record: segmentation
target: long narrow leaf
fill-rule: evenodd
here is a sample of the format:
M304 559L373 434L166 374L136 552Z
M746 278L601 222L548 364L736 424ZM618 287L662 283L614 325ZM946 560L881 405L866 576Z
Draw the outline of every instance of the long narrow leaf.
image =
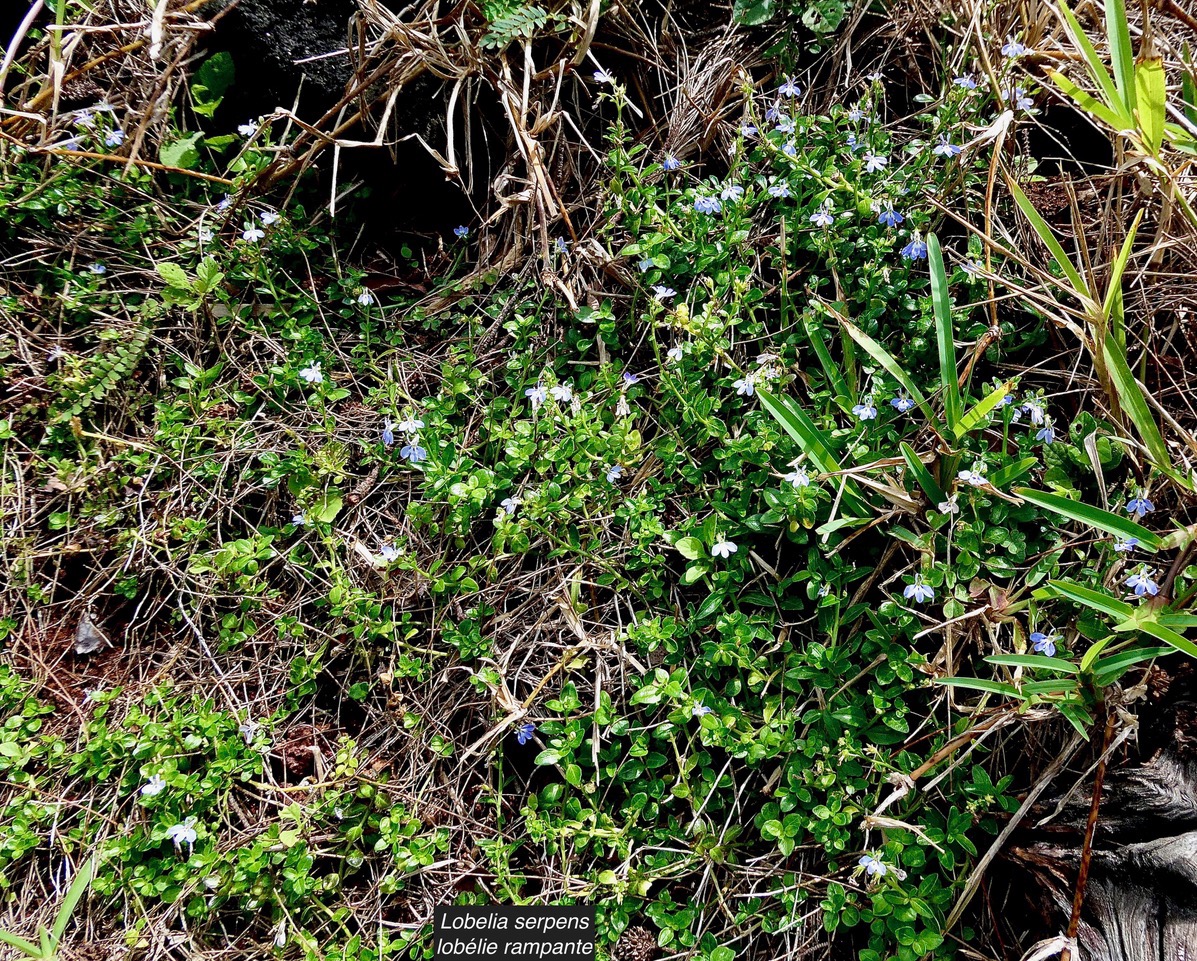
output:
M1010 392L1010 382L1004 382L992 391L984 398L973 406L963 415L955 431L957 438L962 438L982 423L986 417L996 409Z
M835 363L822 336L822 332L808 319L803 323L809 341L816 354L832 388L837 403L847 404L846 411L850 409L853 394L844 378L839 365Z
M840 322L849 335L879 364L900 384L937 432L942 433L941 425L929 403L914 381L883 346L849 321L841 318Z
M1072 286L1075 293L1086 304L1091 303L1087 285L1055 236L1052 230L1017 184L1012 177L1007 177L1007 185L1017 204L1039 237L1047 247Z
M1130 130L1135 126L1133 117L1123 114L1115 91L1113 103L1117 105L1117 109L1113 109L1077 85L1064 74L1048 69L1048 76L1063 93L1071 99L1085 112L1091 114L1111 128L1115 132Z
M1026 457L1005 466L989 475L989 482L994 488L1002 490L1027 474L1039 463L1038 459L1033 457Z
M1197 658L1197 644L1164 626L1148 619L1139 624L1140 631L1159 640L1192 658Z
M1136 63L1134 72L1137 102L1138 127L1143 136L1144 144L1153 156L1158 155L1163 140L1166 117L1166 80L1162 57L1152 57Z
M1157 535L1126 517L1055 494L1024 488L1017 488L1012 492L1034 504L1052 512L1113 535L1127 539L1137 539L1140 547L1153 553L1161 547L1161 540Z
M901 442L900 448L911 474L924 492L933 505L938 505L947 500L947 496L912 448L907 443Z
M1069 34L1074 44L1081 53L1089 70L1090 75L1096 85L1100 87L1108 104L1121 106L1115 82L1105 65L1104 61L1093 46L1084 30L1065 1L1060 0L1059 7ZM1121 128L1129 126L1126 122Z
M1112 337L1107 336L1104 348L1105 361L1121 403L1137 430L1156 467L1172 468L1171 459L1159 429L1149 409L1143 392L1130 370L1125 353Z
M1133 618L1135 610L1131 605L1105 594L1066 580L1053 580L1048 582L1048 588L1058 595L1098 611L1120 622Z
M1023 699L1020 691L1012 685L1000 682L977 678L970 678L954 677L937 679L937 683L946 686L974 689L988 693L1000 694L1012 698Z
M1143 648L1139 647L1131 648L1112 655L1094 660L1092 674L1099 680L1106 676L1114 675L1115 679L1120 676L1130 667L1137 663L1174 653L1174 648L1167 646Z
M1034 669L1050 670L1073 674L1078 673L1079 668L1074 662L1061 658L1030 654L990 655L983 660L993 664Z
M1126 268L1138 228L1143 216L1144 211L1140 210L1134 219L1128 231L1118 255L1111 268L1109 286L1103 307L1103 314L1109 319L1116 297L1120 299L1122 285L1122 277Z
M61 941L62 936L79 901L85 893L92 879L94 868L94 863L93 859L87 859L77 872L66 894L52 927L51 935L55 946Z
M36 945L18 936L5 931L0 930L0 941L18 950L32 958L37 958L41 956L41 949Z
M823 473L834 473L842 471L842 467L831 451L830 442L809 417L794 403L787 398L776 398L765 391L757 389L757 394L766 410L801 447L803 451ZM846 479L842 502L851 514L864 517L871 516L872 510L851 479Z
M958 384L951 301L941 247L935 234L929 234L927 240L933 311L936 324L941 385L943 390L945 419L948 430L957 436L962 413L962 406Z
M1131 41L1128 20L1124 0L1105 0L1106 26L1115 83L1127 113L1132 115L1137 105L1134 80L1134 57Z

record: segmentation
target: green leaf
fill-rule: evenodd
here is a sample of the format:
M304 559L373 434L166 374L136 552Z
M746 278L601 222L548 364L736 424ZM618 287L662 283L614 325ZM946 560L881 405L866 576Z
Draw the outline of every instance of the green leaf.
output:
M235 68L232 56L228 52L220 51L209 56L194 74L194 84L202 86L205 92L212 97L220 97L224 95L235 80Z
M1001 403L1010 392L1011 384L1005 381L992 391L984 398L969 409L960 420L955 431L956 438L960 439L967 435L984 421Z
M1157 535L1126 517L1055 494L1024 488L1016 488L1013 492L1027 501L1059 515L1072 519L1109 534L1127 539L1137 538L1141 547L1153 553L1161 547L1161 540Z
M1092 80L1103 92L1107 104L1121 111L1122 106L1115 82L1105 65L1104 61L1093 46L1084 30L1065 1L1060 0L1059 7L1071 39L1084 58ZM1130 128L1130 116L1128 112L1123 121L1112 125L1118 130ZM1055 80L1054 71L1049 71Z
M1005 654L988 656L983 660L998 665L1050 670L1074 674L1079 672L1079 666L1070 660L1060 658L1034 654Z
M157 272L169 285L186 291L190 289L192 283L185 270L177 264L168 262L161 262L156 265Z
M1104 348L1105 361L1122 405L1135 426L1155 465L1162 469L1171 469L1172 465L1165 443L1147 404L1143 391L1129 368L1124 351L1111 336L1107 336Z
M193 168L199 159L199 146L205 135L201 132L197 132L187 136L161 145L159 152L159 160L164 165L184 170L189 170Z
M697 560L705 554L704 546L701 540L695 537L689 536L680 539L673 545L687 560Z
M1116 111L1095 98L1064 75L1054 70L1048 70L1048 76L1063 93L1071 99L1085 112L1091 114L1116 132L1134 128L1133 117L1121 116L1121 104ZM1116 98L1113 103L1119 103Z
M326 492L323 499L319 505L313 509L312 516L314 520L325 523L332 523L341 511L343 504L343 497L339 491L333 489Z
M560 750L550 748L542 751L537 755L534 761L534 765L543 766L554 765L558 763L563 755Z
M1041 216L1012 177L1006 177L1007 185L1016 203L1040 238L1047 247L1072 286L1074 292L1087 305L1092 303L1087 285L1057 239L1052 229Z
M1001 682L977 678L968 678L954 677L937 679L936 683L947 686L978 690L983 692L998 694L1015 699L1024 700L1019 689L1012 685Z
M1109 286L1106 297L1103 303L1103 316L1110 318L1113 313L1115 304L1121 305L1122 289L1121 281L1132 250L1134 240L1144 212L1140 210L1135 217L1128 231L1118 255L1112 265L1110 273ZM1121 334L1115 331L1119 343L1123 342ZM1122 327L1120 322L1117 326Z
M1047 588L1058 596L1064 597L1082 605L1098 611L1120 622L1132 618L1136 610L1132 606L1107 594L1093 590L1068 580L1053 580L1048 582Z
M1095 678L1100 679L1108 677L1119 678L1131 667L1136 664L1174 653L1175 649L1169 645L1158 647L1134 647L1106 657L1097 659L1092 663L1092 672Z
M1053 680L1028 681L1021 684L1021 692L1027 696L1044 696L1074 694L1077 690L1077 684L1076 680L1060 679L1051 679Z
M846 319L841 318L840 322L849 335L879 364L898 382L920 409L935 430L942 433L941 425L933 410L913 379L904 370L891 354L879 343Z
M733 20L738 24L746 26L759 26L769 21L775 16L777 7L776 0L735 0L733 8Z
M51 932L52 941L56 946L60 941L63 934L78 903L85 893L92 880L94 869L94 859L87 859L77 872L57 914Z
M900 448L911 474L928 498L931 504L936 507L947 500L947 495L938 484L916 453L907 443L901 442Z
M1197 659L1197 644L1166 627L1151 620L1143 620L1138 625L1140 632L1144 633L1167 644L1192 658Z
M205 257L197 267L194 289L197 294L203 295L218 287L223 281L225 275L219 268L216 261L210 257Z
M1136 114L1145 145L1153 156L1158 155L1163 142L1166 117L1166 79L1162 57L1152 57L1135 64L1134 74L1137 103Z
M1105 0L1106 26L1115 83L1127 115L1133 115L1137 105L1134 77L1134 57L1124 0Z
M807 318L804 322L804 327L809 341L817 356L837 399L842 398L846 400L852 397L852 392L848 385L838 364L834 361L822 336L822 332Z
M30 957L35 958L41 958L41 949L36 945L16 935L0 929L0 942L7 944L15 948Z
M941 386L943 391L945 419L949 430L958 437L962 436L960 432L962 405L958 382L951 300L941 247L935 234L930 234L927 238L933 309L936 324Z
M995 488L1001 490L1027 474L1038 464L1038 459L1034 457L1025 457L1003 467L989 475L989 482Z

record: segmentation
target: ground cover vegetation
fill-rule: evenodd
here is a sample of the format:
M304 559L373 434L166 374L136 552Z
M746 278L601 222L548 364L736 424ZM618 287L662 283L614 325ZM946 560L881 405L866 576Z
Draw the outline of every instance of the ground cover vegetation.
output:
M625 959L1018 957L1038 940L1084 927L1072 897L1093 829L1057 865L1063 903L1004 852L1038 802L1074 791L1085 812L1108 764L1135 761L1135 714L1196 647L1191 391L1194 102L1184 11L1029 5L739 3L687 19L666 9L494 2L396 11L365 3L352 31L353 91L321 118L280 108L239 115L252 69L209 39L203 3L57 0L18 29L0 74L0 331L3 557L0 765L0 940L29 956L431 957L430 914L437 903L596 903L602 956ZM441 125L418 141L436 182L353 166L410 133L393 109L425 71L436 77ZM395 232L381 214L442 189L446 176L471 213Z

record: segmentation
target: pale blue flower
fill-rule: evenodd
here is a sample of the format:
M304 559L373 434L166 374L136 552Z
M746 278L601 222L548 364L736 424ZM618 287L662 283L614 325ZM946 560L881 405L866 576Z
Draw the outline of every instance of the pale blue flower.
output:
M768 192L772 197L780 199L787 199L791 197L792 193L788 184L784 182L772 183L768 188Z
M682 347L676 344L667 351L667 358L669 361L676 362L682 360L684 353Z
M900 413L904 413L910 410L916 406L915 401L903 394L897 394L890 400L890 404Z
M1043 427L1035 435L1036 439L1042 441L1047 444L1051 444L1055 442L1055 429L1050 418L1047 418Z
M800 87L793 78L788 78L779 88L778 92L781 96L791 98L800 97L802 92Z
M629 371L624 371L621 376L621 378L626 385L631 386L639 383L641 377Z
M677 295L677 291L670 287L663 285L656 285L652 288L655 300L664 301Z
M409 416L394 426L394 430L407 434L415 435L419 431L424 428L425 424L421 419Z
M797 468L787 474L782 478L796 488L801 488L808 487L811 483L810 478L806 470L802 468Z
M524 722L517 727L516 732L517 740L520 746L526 745L532 739L533 735L536 730L536 726L531 722Z
M530 400L533 411L537 410L545 401L548 395L547 390L540 382L533 387L527 388L524 392L526 397Z
M835 219L829 208L826 203L808 218L814 226L821 228L828 228L834 225Z
M958 479L972 486L977 487L984 486L987 482L987 478L983 472L975 469L971 470L966 469L958 472Z
M297 513L292 516L291 523L292 525L298 527L306 525L308 522L305 514L301 513Z
M88 270L92 275L101 276L107 273L107 267L101 263L97 262L89 265Z
M1116 552L1123 553L1127 553L1132 551L1139 545L1139 540L1136 536L1129 538L1120 538L1115 541L1114 548Z
M457 238L462 239L466 238L469 234L470 231L468 226L460 225L453 229L453 233Z
M614 84L616 81L614 76L604 69L600 68L593 73L593 79L600 84Z
M1157 595L1159 591L1159 586L1152 578L1150 571L1145 564L1127 578L1125 584L1133 589L1135 596L1140 597Z
M1033 52L1031 48L1014 39L1008 39L1001 49L1003 56L1010 58L1016 58L1024 56Z
M324 376L322 372L320 362L314 361L307 367L300 370L299 375L304 381L310 384L318 384L324 382Z
M624 466L616 464L608 468L605 475L608 482L613 484L618 482L622 477L624 473Z
M1057 633L1045 634L1044 632L1036 631L1031 634L1030 638L1035 652L1043 654L1048 657L1054 657L1056 653L1056 642L1061 638Z
M166 837L171 840L177 852L184 844L190 851L197 838L197 832L193 826L196 819L192 817L188 817L181 823L173 825L166 830Z
M516 511L518 507L522 502L520 498L516 497L507 497L501 502L500 511L507 515L513 515Z
M556 252L561 255L568 253L568 246L566 240L561 237L556 237L554 243L554 247Z
M661 163L662 169L667 172L677 171L682 165L681 161L672 155L670 154L666 154Z
M424 447L420 446L416 439L412 439L409 443L405 444L401 449L400 454L401 458L407 460L412 464L418 464L428 459L428 452Z
M769 122L775 122L782 116L779 104L775 103L767 109L764 115L764 119Z
M106 135L104 141L105 145L109 147L119 147L125 142L126 134L120 127L110 130Z
M797 148L793 141L787 141L781 148L782 153L792 158L797 156Z
M567 385L559 384L549 388L549 393L555 401L562 405L570 403L573 398L573 394L572 389Z
M794 119L783 116L773 128L777 132L786 135L792 134L796 129Z
M245 221L242 239L248 242L255 243L261 240L265 237L265 232L255 225Z
M156 796L166 789L167 783L160 773L155 773L140 789L140 794L144 797L152 797Z
M1137 518L1142 518L1148 513L1154 510L1154 503L1141 492L1139 496L1131 499L1126 506L1126 510Z
M391 563L398 559L401 555L401 551L393 544L389 544L381 547L379 553L382 560L387 563Z
M722 209L722 204L719 198L708 196L699 196L694 199L693 206L695 211L702 214L714 215L720 213Z
M754 395L755 389L754 377L751 373L744 377L735 381L733 385L736 389L737 395L750 397Z
M711 548L711 556L726 559L738 551L738 547L735 543L721 537Z
M881 210L878 219L881 224L891 228L897 227L904 222L906 216L895 210L891 203Z
M977 89L977 82L971 75L962 75L953 78L953 84L959 88L971 91Z
M961 154L963 147L953 144L946 135L941 134L936 145L932 150L935 155L947 158L953 158Z
M728 184L722 190L720 196L723 201L732 202L738 202L744 197L744 187L738 184Z
M381 439L385 446L389 446L393 445L395 441L394 426L391 420L387 419L384 422L384 426L381 432Z
M862 158L864 165L864 172L869 173L878 172L884 170L888 165L888 158L882 155L875 154L870 151L865 153Z
M847 117L850 122L859 122L867 116L859 103L858 103L849 110Z
M1030 416L1031 423L1035 426L1042 426L1046 423L1046 418L1042 401L1035 399L1029 399L1022 405L1021 410Z
M1011 87L1004 91L1004 99L1013 104L1016 109L1028 111L1034 107L1034 100L1028 96L1024 88L1018 86L1016 87Z
M758 128L754 125L749 123L743 123L740 128L740 132L743 137L749 137L756 136L758 132Z
M884 877L888 872L888 867L880 860L870 855L866 854L860 858L858 862L859 866L863 868L867 876L878 878Z
M692 707L691 711L692 717L699 718L713 713L713 709L708 706L700 704L697 704Z
M252 137L257 133L259 128L257 122L249 121L238 126L237 130L240 135L246 138Z
M874 405L872 395L866 397L852 408L852 413L857 416L859 420L864 421L876 419L877 415L877 409Z
M638 262L638 267L641 272L646 272L655 266L654 262L652 258L647 257L642 259Z
M271 210L266 210L261 213L259 218L262 224L266 226L271 226L281 219L281 215L275 211Z
M913 600L917 603L924 603L934 599L934 591L932 587L924 583L921 575L916 575L913 582L905 587L903 594L905 599L909 600Z
M901 250L901 255L908 260L917 260L926 259L928 252L927 244L916 234L912 238Z

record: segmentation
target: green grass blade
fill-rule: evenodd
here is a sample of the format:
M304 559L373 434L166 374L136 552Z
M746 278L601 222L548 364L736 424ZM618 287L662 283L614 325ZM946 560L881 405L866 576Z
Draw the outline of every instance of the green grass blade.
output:
M1019 689L1012 685L1000 682L977 678L968 678L954 677L937 679L936 683L947 686L978 690L983 692L998 694L1015 699L1024 700Z
M1043 696L1073 694L1077 691L1077 684L1076 680L1060 679L1053 680L1033 681L1023 682L1020 686L1021 691L1024 696Z
M1039 237L1047 247L1072 286L1074 291L1086 304L1091 303L1088 287L1081 275L1056 238L1051 228L1038 212L1012 177L1006 177L1008 187L1016 203Z
M900 448L911 474L924 492L932 505L937 506L947 500L947 495L938 484L916 453L907 443L901 442Z
M1137 105L1138 127L1142 134L1145 146L1153 156L1157 156L1162 145L1166 118L1166 80L1162 57L1152 57L1136 64L1134 71Z
M77 872L65 896L62 904L54 922L51 932L54 944L58 944L80 899L84 896L94 873L94 861L89 858Z
M1122 406L1136 428L1156 467L1172 470L1170 455L1154 418L1149 409L1143 391L1130 370L1125 352L1111 336L1107 336L1104 348L1105 362Z
M1048 588L1057 595L1068 599L1104 614L1120 622L1130 619L1136 611L1131 605L1103 593L1066 580L1053 580L1048 582Z
M1190 657L1197 659L1197 644L1166 627L1153 621L1147 620L1139 624L1140 631L1161 641L1178 651L1186 654Z
M990 655L983 659L990 663L999 665L1058 671L1073 674L1080 672L1077 664L1067 659L1030 654Z
M1060 0L1059 6L1068 32L1074 44L1081 53L1094 83L1102 90L1107 104L1121 107L1121 103L1114 80L1077 19L1064 0ZM1115 129L1124 129L1130 126L1129 122L1118 125ZM1128 114L1126 121L1131 120Z
M849 321L841 318L840 322L851 337L879 364L897 381L919 408L932 426L937 432L942 433L942 427L931 406L914 381L883 346Z
M849 387L838 364L833 359L819 329L812 323L811 319L807 318L804 321L804 329L832 389L837 402L846 412L850 411L853 392Z
M962 406L958 382L951 300L941 247L935 234L929 234L927 239L933 310L936 324L941 383L943 392L945 420L948 430L957 436L962 413Z
M955 432L957 438L961 439L977 427L1000 405L1002 401L1010 392L1010 383L1006 382L1001 384L983 399L971 407L962 417Z
M1118 104L1117 110L1098 100L1063 74L1050 69L1047 74L1056 86L1085 112L1094 116L1116 132L1133 129L1135 125L1133 117L1123 116L1116 92L1114 103Z
M1128 231L1121 248L1111 268L1109 286L1103 306L1103 313L1106 318L1110 318L1115 302L1121 300L1122 280L1130 256L1137 231L1143 216L1143 211L1139 211L1132 223ZM1120 344L1123 339L1119 338Z
M1013 492L1027 501L1052 512L1112 535L1128 539L1136 538L1143 549L1153 553L1161 547L1161 540L1157 535L1126 517L1055 494L1026 488L1016 488Z
M806 414L794 403L787 398L776 398L759 388L756 393L765 409L798 444L819 470L824 473L835 473L844 470L832 453L830 441ZM855 484L849 478L845 484L842 502L849 512L862 517L871 516L873 512Z
M18 936L5 931L0 930L0 942L8 945L20 951L30 957L36 958L41 956L41 949L36 945Z
M1127 114L1133 116L1137 105L1134 78L1134 56L1124 0L1105 0L1106 26L1115 83Z
M1112 675L1119 677L1130 667L1138 663L1174 653L1174 648L1167 646L1143 648L1139 647L1131 648L1109 656L1095 660L1092 665L1092 672L1096 678Z
M1002 490L1031 471L1039 463L1037 458L1031 457L1026 457L1005 466L989 475L989 482L994 488Z

